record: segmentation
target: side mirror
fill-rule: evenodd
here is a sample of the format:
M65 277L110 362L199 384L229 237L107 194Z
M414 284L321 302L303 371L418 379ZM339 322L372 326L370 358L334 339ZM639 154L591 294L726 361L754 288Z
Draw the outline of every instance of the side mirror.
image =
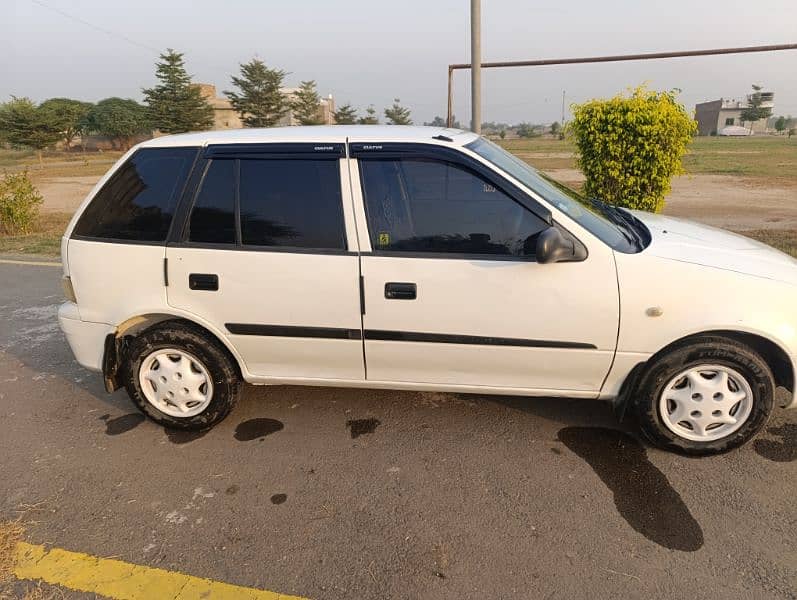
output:
M537 240L535 253L537 262L544 264L559 262L575 258L576 254L574 241L570 239L565 238L557 227L552 226L541 232Z

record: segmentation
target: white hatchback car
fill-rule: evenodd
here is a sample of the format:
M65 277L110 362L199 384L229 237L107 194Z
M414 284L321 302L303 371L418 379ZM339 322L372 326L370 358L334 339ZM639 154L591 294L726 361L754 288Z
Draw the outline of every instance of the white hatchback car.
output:
M61 306L58 319L80 365L102 372L109 392L124 386L141 411L170 428L204 429L226 417L239 395L241 384L292 384L607 399L634 413L648 439L661 446L693 454L717 452L742 444L759 430L772 412L776 385L790 390L789 407L797 406L794 383L797 354L797 260L747 238L672 218L623 210L578 197L487 140L460 130L412 127L339 126L205 132L156 138L134 147L101 180L77 212L63 238L64 285L69 301Z

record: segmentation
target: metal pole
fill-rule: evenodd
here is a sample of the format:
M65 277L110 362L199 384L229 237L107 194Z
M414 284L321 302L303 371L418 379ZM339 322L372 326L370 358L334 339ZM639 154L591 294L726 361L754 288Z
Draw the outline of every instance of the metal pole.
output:
M453 127L453 88L452 90L453 82L453 69L449 67L448 72L448 88L447 111L447 115L446 124L448 128Z
M575 64L645 60L733 54L777 51L788 50L797 50L797 43L760 46L726 48L699 50L590 57L498 62L482 63L480 59L480 36L476 35L480 22L480 14L474 19L474 12L480 13L479 0L471 0L472 40L472 56L471 63L453 64L448 65L448 113L447 120L450 126L453 122L452 108L453 104L453 71L459 69L472 69L472 104L473 114L472 123L477 121L477 128L473 127L473 131L480 132L481 118L480 110L481 106L480 68L495 68L525 66L541 66Z
M481 33L480 29L481 21L481 0L471 0L471 65L473 65L471 72L471 130L478 135L481 131Z

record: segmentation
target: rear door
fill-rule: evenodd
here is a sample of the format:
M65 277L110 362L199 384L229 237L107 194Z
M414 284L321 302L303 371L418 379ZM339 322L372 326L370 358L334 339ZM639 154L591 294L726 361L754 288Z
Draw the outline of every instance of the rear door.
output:
M282 144L209 146L204 153L204 162L178 241L167 246L169 304L195 315L228 338L240 354L249 372L256 377L284 379L363 379L358 256L349 202L343 202L343 189L349 190L344 144Z
M364 211L358 215L358 230L369 235L361 237L365 313L363 319L368 380L433 384L437 386L461 385L597 393L609 369L616 345L619 305L614 261L610 248L592 241L586 261L538 264L534 256L537 236L549 226L537 202L473 159L456 150L426 145L378 144L351 144L357 164L352 166L361 185Z

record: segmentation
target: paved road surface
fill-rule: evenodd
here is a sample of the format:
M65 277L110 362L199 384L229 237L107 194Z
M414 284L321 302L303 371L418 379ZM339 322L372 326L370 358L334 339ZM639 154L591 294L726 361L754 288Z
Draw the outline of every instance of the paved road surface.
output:
M616 423L607 405L588 401L312 388L246 388L242 402L227 420L203 436L170 433L141 418L122 391L105 395L98 376L76 366L54 319L60 295L59 269L0 264L0 518L13 518L22 509L28 522L26 540L239 584L316 598L710 598L797 598L797 414L778 412L761 439L739 451L708 459L689 459L644 447Z

